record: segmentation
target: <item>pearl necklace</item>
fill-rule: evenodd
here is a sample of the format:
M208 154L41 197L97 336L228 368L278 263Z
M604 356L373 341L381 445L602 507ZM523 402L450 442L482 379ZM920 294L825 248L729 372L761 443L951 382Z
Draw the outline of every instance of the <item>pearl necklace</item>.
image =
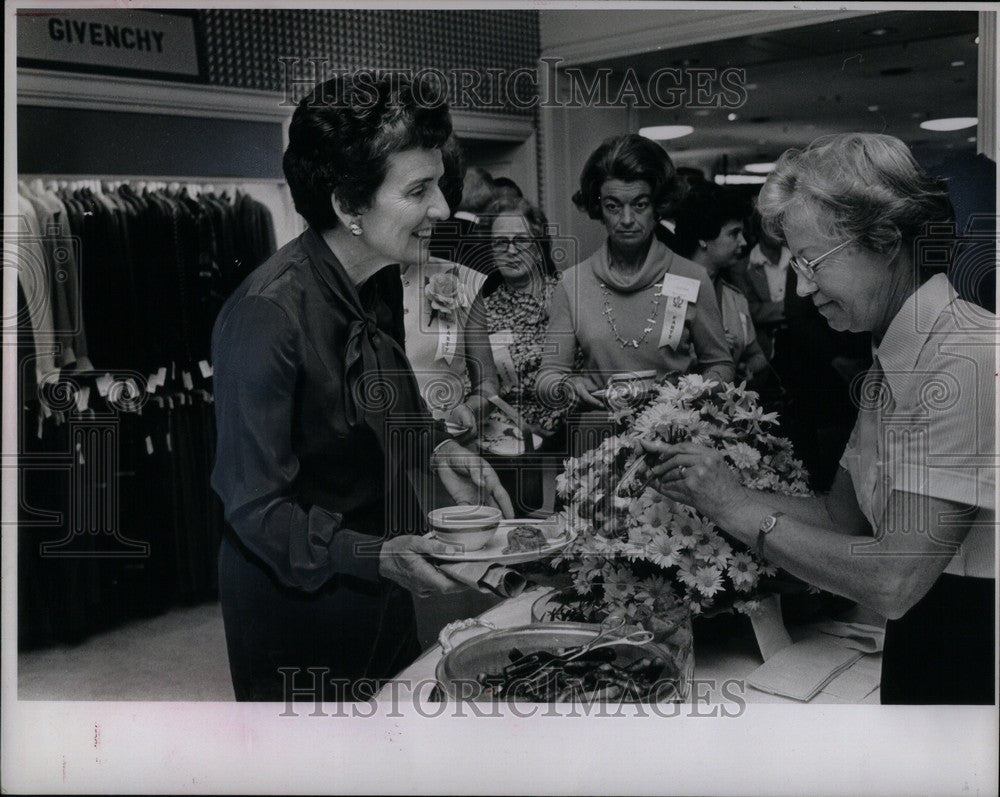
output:
M604 308L603 312L616 339L622 348L626 349L630 346L637 349L645 340L655 325L657 309L662 297L660 293L660 283L653 284L654 298L652 304L650 316L646 319L647 323L640 338L628 340L622 337L615 322L610 301L611 291L605 283L601 281L600 286L604 295Z

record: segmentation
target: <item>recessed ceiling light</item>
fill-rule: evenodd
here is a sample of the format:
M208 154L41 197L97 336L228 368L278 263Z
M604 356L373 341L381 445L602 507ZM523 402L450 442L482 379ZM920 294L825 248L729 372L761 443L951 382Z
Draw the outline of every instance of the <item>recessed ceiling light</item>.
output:
M911 115L912 118L919 118L925 115L924 113L920 112L912 112Z
M728 121L734 121L738 119L738 115L735 113L729 113L727 117Z
M742 175L737 174L733 175L716 175L714 178L715 183L719 185L750 184L763 184L767 178L761 175Z
M754 83L749 83L744 85L745 90L755 90L758 88L758 84Z
M956 60L951 62L950 66L953 67L961 67L965 65L965 61L963 60Z
M970 143L974 143L978 140L976 136L970 136L968 137L967 137L966 141Z
M891 33L895 33L897 29L890 27L880 27L872 29L863 32L867 35L877 37L885 36Z
M650 139L659 141L680 138L688 135L692 133L694 128L688 125L664 125L660 126L642 127L639 131L640 135Z
M694 116L705 117L710 115L711 111L706 109L695 110Z
M878 105L871 105L869 106L868 106L867 110L871 112L876 112L880 109Z
M980 43L980 37L978 35L973 39L973 43L976 45L979 45Z
M749 163L744 165L743 169L749 172L759 174L767 174L774 170L775 166L775 162L768 162L764 163Z
M920 123L920 127L923 129L941 132L954 131L976 126L977 122L977 118L973 117L957 117L951 118L930 119Z

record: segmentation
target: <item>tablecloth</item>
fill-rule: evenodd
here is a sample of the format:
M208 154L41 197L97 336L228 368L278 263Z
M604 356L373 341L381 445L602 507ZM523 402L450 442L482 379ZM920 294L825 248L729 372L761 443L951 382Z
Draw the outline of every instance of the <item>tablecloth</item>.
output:
M728 639L699 640L696 633L692 700L710 704L731 701L736 693L747 703L780 703L802 705L802 702L757 690L747 684L745 679L763 663L752 634L737 634ZM869 653L863 655L853 664L832 680L809 702L815 704L879 704L878 677L881 665L881 654ZM416 693L427 699L435 679L435 668L443 654L440 645L435 644L397 676L378 693L376 700L398 699ZM531 604L551 588L534 586L517 597L506 600L480 615L480 619L501 628L510 628L531 623ZM800 639L812 632L808 629L790 628L793 640ZM473 629L462 633L469 636L483 629ZM468 636L455 636L459 642Z

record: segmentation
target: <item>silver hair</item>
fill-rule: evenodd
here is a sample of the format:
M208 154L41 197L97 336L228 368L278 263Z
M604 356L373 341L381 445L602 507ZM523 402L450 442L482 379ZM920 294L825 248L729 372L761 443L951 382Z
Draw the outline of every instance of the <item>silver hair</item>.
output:
M873 252L886 253L901 244L907 245L927 230L929 224L955 220L945 180L928 175L916 162L907 146L897 138L883 134L847 133L817 138L803 150L791 149L783 154L760 191L757 203L763 226L774 237L784 241L782 226L789 213L804 208L826 210L825 214L817 214L817 223L826 224L829 238L853 238Z

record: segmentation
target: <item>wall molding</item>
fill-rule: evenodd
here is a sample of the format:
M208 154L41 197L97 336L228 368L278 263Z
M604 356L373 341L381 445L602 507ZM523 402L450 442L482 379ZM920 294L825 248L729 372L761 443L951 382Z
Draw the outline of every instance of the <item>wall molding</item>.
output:
M679 22L664 22L633 32L610 31L602 35L579 39L545 48L542 53L543 58L561 58L567 66L709 42L846 19L876 13L870 10L817 10L790 9L778 12L734 10L723 16L714 16ZM650 21L659 18L651 14Z
M184 84L153 80L22 68L17 71L17 95L19 104L54 107L273 122L287 125L295 106L281 104L281 95L270 92L212 86ZM499 114L452 110L454 130L461 136L480 140L518 142L526 141L535 130L533 119Z

